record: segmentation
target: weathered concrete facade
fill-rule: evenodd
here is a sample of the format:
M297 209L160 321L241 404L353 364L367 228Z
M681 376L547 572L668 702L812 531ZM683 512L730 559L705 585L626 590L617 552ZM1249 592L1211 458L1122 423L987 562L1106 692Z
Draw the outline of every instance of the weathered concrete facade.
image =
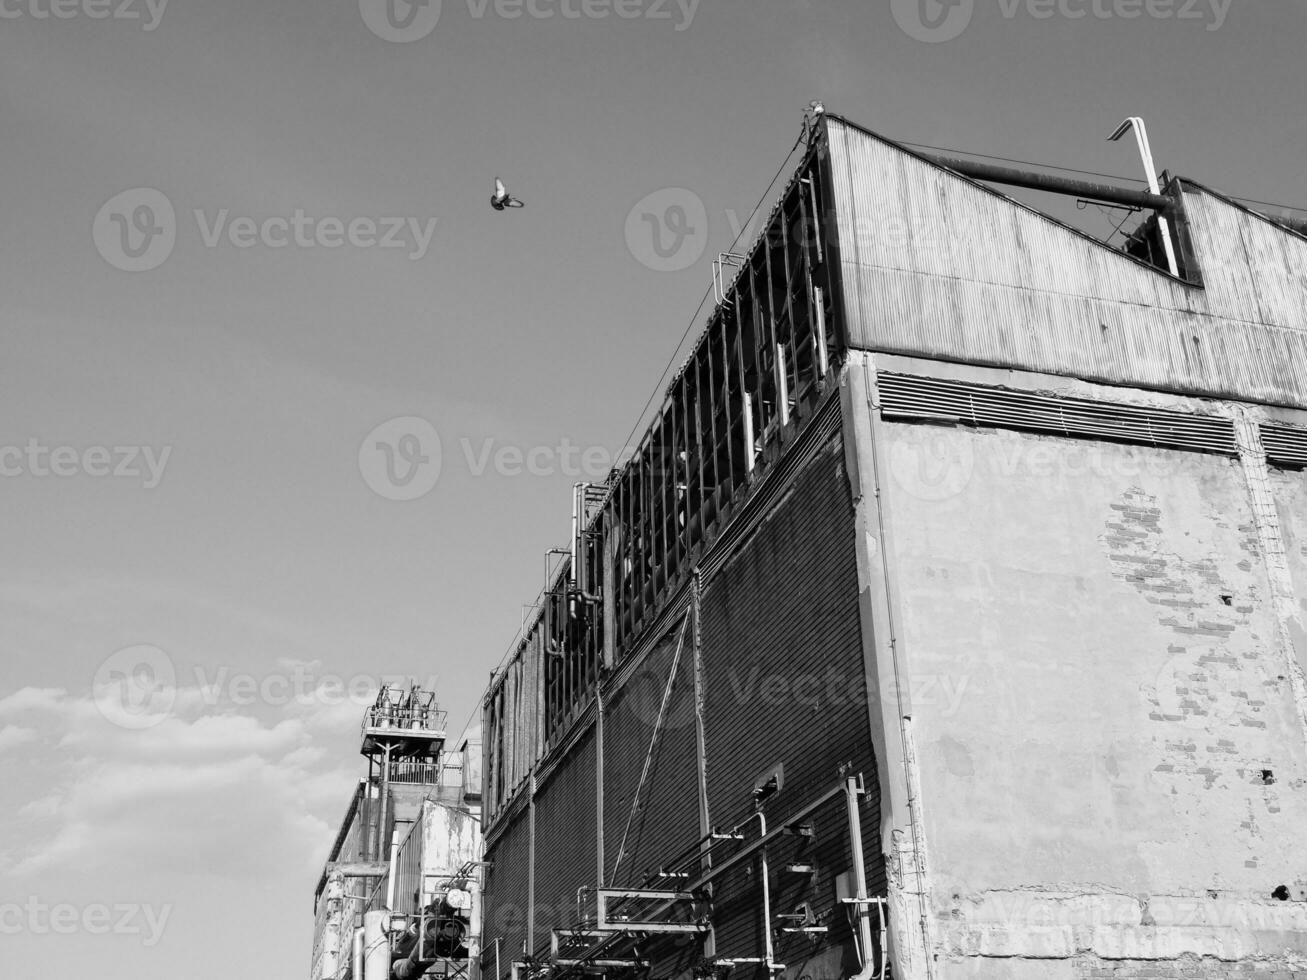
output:
M487 920L485 974L561 980L581 968L613 976L871 979L888 964L894 978L1307 977L1307 239L1187 180L1171 184L1185 274L1178 278L834 117L828 117L641 447L593 508L577 506L578 537L486 700ZM671 939L603 922L593 895L610 887L684 889ZM851 774L866 782L849 807L830 789ZM813 835L807 844L760 833L791 822ZM886 944L876 930L876 899L884 901Z
M886 853L896 857L890 888L902 975L926 977L1307 976L1307 549L1307 474L1267 459L1262 427L1298 427L1307 446L1307 412L1266 405L1307 406L1307 241L1204 190L1185 185L1190 242L1204 285L1183 283L1095 244L1030 210L851 128L841 128L848 158L858 162L845 187L877 190L854 210L890 205L947 228L944 251L878 247L878 238L841 222L845 294L854 353L847 366L846 439L855 446L868 663L884 686L870 713L882 764ZM1109 418L1118 406L1202 418L1205 434L1184 449L1154 444L1146 421ZM983 402L983 410L938 411L942 389L953 406ZM882 400L885 378L895 379L893 407ZM1119 425L1111 440L1088 430Z

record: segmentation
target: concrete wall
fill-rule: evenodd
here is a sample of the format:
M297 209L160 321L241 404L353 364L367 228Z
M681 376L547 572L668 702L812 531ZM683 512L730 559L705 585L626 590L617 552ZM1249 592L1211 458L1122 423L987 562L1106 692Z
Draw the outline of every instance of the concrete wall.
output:
M863 539L866 559L882 561L888 588L879 626L893 630L904 718L884 721L908 747L898 755L902 793L914 797L918 821L905 809L899 819L916 831L927 919L917 933L900 923L900 935L934 950L934 964L918 961L905 975L949 977L1247 976L1307 977L1307 735L1300 697L1307 581L1307 478L1267 471L1255 451L1238 458L990 428L886 423L872 409L864 427L863 479L880 483L875 540ZM1250 409L1030 376L917 361L914 369L1035 390L1070 389L1077 395L1228 415L1245 423ZM1277 505L1293 582L1277 568L1273 499ZM910 881L899 900L903 920L915 909ZM862 366L874 402L873 356Z
M1283 537L1286 563L1291 579L1293 597L1297 601L1288 603L1286 611L1287 628L1297 655L1300 670L1307 674L1307 473L1280 471L1269 474ZM1301 700L1304 693L1300 690L1298 694Z

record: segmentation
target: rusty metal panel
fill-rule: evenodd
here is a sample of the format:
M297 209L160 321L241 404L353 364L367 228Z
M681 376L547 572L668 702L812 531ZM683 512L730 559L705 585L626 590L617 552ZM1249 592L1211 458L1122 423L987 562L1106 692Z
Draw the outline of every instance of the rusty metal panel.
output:
M1109 383L1307 408L1307 241L1193 184L1184 183L1185 211L1204 286L1179 282L1009 198L941 168L836 118L828 121L828 133L846 326L851 347L1050 373Z

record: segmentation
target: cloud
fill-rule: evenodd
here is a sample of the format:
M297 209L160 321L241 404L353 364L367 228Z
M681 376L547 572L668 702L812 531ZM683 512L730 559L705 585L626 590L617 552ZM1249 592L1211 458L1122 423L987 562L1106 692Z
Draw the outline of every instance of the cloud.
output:
M151 728L132 730L114 726L100 712L94 700L58 689L25 688L0 699L0 719L22 717L25 725L0 727L0 748L43 739L60 758L45 771L58 774L41 796L16 811L24 833L10 836L23 842L0 858L0 872L17 877L74 867L88 870L146 866L207 875L303 874L321 861L334 829L319 814L336 813L358 778L353 755L321 739L314 705L296 705L293 717L282 716L267 722L238 712L204 713L206 705L189 690L179 697L173 714ZM322 706L329 730L341 712ZM356 728L359 709L349 704Z
M38 733L33 729L10 725L0 728L0 754L14 747L28 743L36 740Z

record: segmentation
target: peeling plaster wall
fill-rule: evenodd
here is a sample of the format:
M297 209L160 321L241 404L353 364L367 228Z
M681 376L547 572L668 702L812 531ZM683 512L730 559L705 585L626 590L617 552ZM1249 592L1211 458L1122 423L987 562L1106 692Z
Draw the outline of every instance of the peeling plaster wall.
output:
M890 565L918 750L932 904L943 977L1244 976L1307 976L1307 741L1289 677L1246 477L1239 459L1001 430L886 424L883 485L893 529ZM1301 600L1307 602L1307 478L1272 474L1282 522L1295 541L1290 558ZM1271 898L1283 884L1293 901Z
M1307 472L1272 471L1270 481L1273 496L1275 500L1296 602L1289 618L1288 630L1296 652L1297 667L1302 674L1307 674ZM1307 716L1307 702L1301 708Z

